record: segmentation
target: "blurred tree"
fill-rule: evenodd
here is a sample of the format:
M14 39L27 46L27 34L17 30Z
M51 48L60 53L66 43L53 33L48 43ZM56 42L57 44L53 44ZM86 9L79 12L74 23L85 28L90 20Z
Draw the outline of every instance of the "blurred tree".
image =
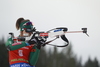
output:
M67 67L76 67L78 62L77 61L76 55L74 53L72 49L72 44L70 42L69 47L68 45L65 49L64 48L62 52L64 53L66 61L65 59L65 63L66 62L64 65L64 67L66 66Z
M88 62L86 62L84 67L93 67L93 63L90 57L89 57L87 61Z
M97 59L95 57L95 60L93 62L89 56L89 58L85 64L84 67L99 67L99 64Z
M54 47L53 57L52 58L53 62L53 66L51 67L57 67L58 55L57 56L58 52L57 54L57 49L58 48Z
M5 46L4 42L4 38L3 37L0 41L0 67L9 67L8 54L8 52Z
M76 67L82 67L82 57L80 57L79 61L77 61Z
M100 67L99 64L99 63L96 57L95 58L93 62L94 65L92 66L96 67Z

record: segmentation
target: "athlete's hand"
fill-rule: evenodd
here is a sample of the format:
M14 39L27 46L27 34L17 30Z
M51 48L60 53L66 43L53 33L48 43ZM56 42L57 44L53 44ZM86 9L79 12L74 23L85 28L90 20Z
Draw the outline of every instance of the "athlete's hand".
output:
M37 42L36 42L38 50L39 49L40 49L42 45L46 42L46 38L42 37L37 37L35 38Z
M37 43L35 42L37 42L35 38L34 39L30 39L28 42L30 45L35 44Z
M41 45L45 43L46 42L46 38L42 37L37 37L35 38L37 42L37 44L41 44Z
M42 45L46 42L46 38L42 37L34 37L36 38L32 38L27 42L31 45L32 44L36 44L37 48L40 49Z

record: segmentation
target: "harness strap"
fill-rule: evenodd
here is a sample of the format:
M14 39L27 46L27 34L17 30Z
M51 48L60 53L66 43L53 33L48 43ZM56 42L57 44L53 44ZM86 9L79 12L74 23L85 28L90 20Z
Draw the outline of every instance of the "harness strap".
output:
M50 43L59 38L60 37L57 37L54 39L47 42L42 45L43 46L47 45L45 44L58 47L65 47L69 45L69 41L68 40L65 36L66 35L62 35L61 38L61 39L67 43L67 44L60 46L59 46L52 44L48 44Z

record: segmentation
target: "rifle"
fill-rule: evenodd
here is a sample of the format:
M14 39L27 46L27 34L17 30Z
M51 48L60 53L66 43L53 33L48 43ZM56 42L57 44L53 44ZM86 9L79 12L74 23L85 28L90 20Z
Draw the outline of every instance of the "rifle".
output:
M49 45L59 47L65 47L69 45L69 42L65 35L67 33L85 33L88 37L89 35L87 33L87 28L82 28L81 31L68 31L68 28L64 27L60 27L56 28L49 30L46 32L33 31L33 35L29 38L35 37L33 38L38 37L40 37L48 39L50 37L56 37L52 40L48 41L43 44L42 45L42 46ZM57 45L51 44L50 43L59 38L61 37L62 40L66 42L66 44L64 45L59 45L61 46ZM18 38L18 40L25 41L27 40L27 36L25 39L25 37L22 37ZM13 38L14 38L14 34L13 33L9 33L12 37Z

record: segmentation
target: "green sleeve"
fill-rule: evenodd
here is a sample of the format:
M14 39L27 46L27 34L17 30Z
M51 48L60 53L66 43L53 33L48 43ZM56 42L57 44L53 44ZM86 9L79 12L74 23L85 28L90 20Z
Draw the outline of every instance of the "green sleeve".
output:
M32 65L36 65L37 61L39 57L40 49L39 49L35 46L32 48L36 50L35 52L31 52L30 54L29 63Z
M13 42L12 38L8 38L7 43L6 41L6 46L8 46L12 44L13 44Z
M10 50L15 50L21 48L25 46L27 46L27 45L24 41L22 42L20 43L22 44L16 45L13 46L13 44L12 46L13 42L12 38L9 38L6 43L7 48Z

